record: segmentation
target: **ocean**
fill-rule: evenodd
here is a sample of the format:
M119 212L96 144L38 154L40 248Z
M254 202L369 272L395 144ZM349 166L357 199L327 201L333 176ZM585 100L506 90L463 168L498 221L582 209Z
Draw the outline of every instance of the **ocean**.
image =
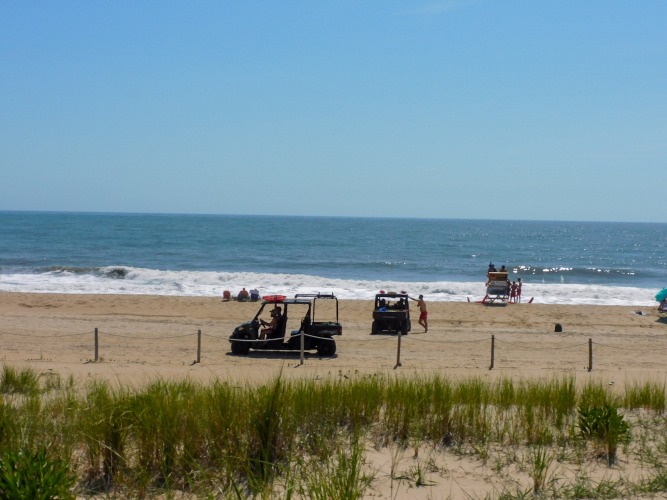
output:
M456 301L479 300L484 296L486 271L490 262L510 269L510 279L522 278L524 301L534 298L534 303L657 306L654 295L667 285L667 224L582 222L268 216L22 212L0 211L0 291L50 293L135 294L198 296L221 296L225 289L235 295L242 287L259 289L261 294L334 293L341 299L372 299L377 290L406 291L412 295L423 294L427 301Z

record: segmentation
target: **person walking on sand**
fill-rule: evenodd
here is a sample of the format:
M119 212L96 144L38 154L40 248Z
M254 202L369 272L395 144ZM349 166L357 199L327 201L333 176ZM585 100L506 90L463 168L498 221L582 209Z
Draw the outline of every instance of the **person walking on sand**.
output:
M424 333L428 332L427 312L427 308L424 300L423 299L423 295L419 295L419 299L415 299L412 297L407 296L410 299L418 302L418 306L420 310L420 314L418 322L424 329Z

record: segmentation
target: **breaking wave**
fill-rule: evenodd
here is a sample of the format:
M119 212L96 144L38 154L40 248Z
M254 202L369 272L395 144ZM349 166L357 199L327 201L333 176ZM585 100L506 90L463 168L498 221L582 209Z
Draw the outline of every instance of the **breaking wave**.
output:
M454 302L479 300L485 295L484 281L466 282L439 281L433 282L339 279L301 274L280 274L241 272L188 271L170 271L122 266L111 266L99 268L65 267L61 266L30 273L0 274L0 290L12 292L106 294L139 294L193 296L221 296L225 289L235 294L242 288L257 288L262 295L276 294L291 295L298 293L333 293L342 299L369 300L380 290L406 290L412 294L424 294L429 301L449 301ZM526 302L532 297L535 303L650 306L655 304L654 296L657 290L647 288L556 283L531 282L529 276L524 276L523 298Z

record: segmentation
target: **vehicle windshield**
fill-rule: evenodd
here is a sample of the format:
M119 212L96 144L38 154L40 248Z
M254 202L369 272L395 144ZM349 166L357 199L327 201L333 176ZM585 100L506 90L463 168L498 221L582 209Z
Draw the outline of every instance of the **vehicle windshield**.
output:
M404 310L409 308L407 296L376 296L376 309L399 310Z

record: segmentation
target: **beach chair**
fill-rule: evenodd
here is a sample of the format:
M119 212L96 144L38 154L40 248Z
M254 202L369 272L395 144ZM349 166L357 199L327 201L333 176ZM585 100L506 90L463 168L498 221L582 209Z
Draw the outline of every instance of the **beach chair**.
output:
M230 301L231 299L231 294L229 290L225 290L224 292L223 290L223 301Z
M486 294L482 302L486 304L488 303L492 303L499 301L506 303L509 297L508 276L509 272L489 272L488 275Z
M255 289L251 289L253 290L250 290L250 300L253 302L255 302L259 300L260 296L259 291Z

